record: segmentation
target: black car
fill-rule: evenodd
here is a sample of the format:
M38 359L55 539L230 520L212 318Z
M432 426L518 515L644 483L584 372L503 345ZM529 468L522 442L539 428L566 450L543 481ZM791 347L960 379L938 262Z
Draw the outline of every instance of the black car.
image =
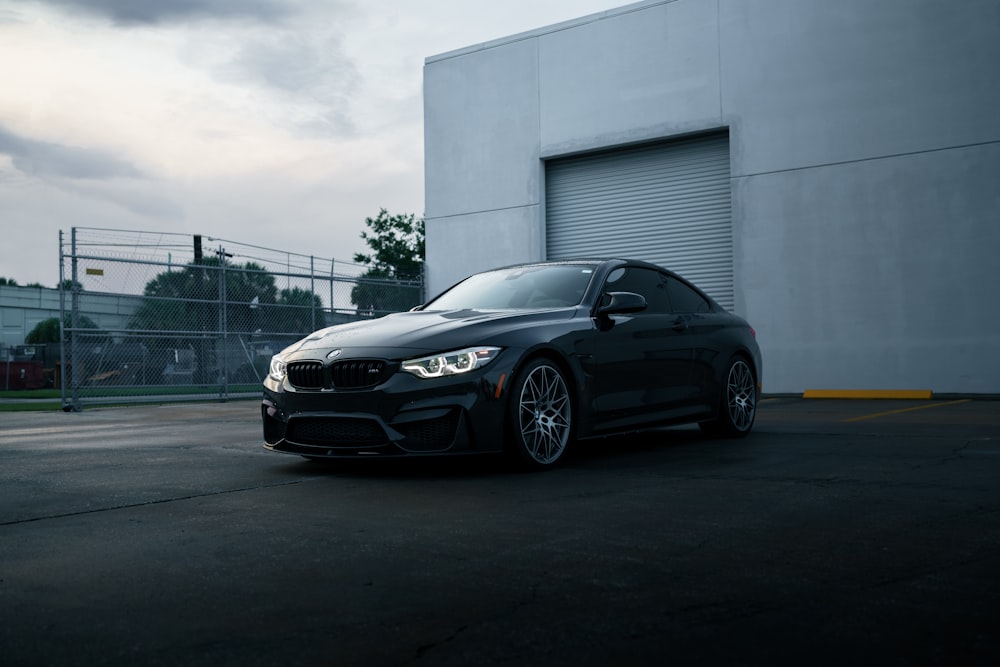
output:
M265 448L312 458L379 457L507 452L529 467L546 468L557 464L575 439L695 421L710 435L744 437L752 428L760 390L761 356L753 328L676 274L642 261L614 259L548 262L512 266L473 275L413 311L321 329L274 356L265 382L262 410Z

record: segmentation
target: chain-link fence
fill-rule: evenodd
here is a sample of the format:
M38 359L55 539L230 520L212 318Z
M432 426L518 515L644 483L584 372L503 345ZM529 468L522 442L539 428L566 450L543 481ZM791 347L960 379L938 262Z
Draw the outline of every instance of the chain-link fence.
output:
M328 326L405 310L423 301L423 280L378 280L366 278L364 266L267 249L209 237L73 227L69 240L60 234L62 351L58 373L64 409L80 410L84 404L232 398L258 394L272 355L310 332ZM95 313L93 303L107 301L107 295L117 295L117 314Z

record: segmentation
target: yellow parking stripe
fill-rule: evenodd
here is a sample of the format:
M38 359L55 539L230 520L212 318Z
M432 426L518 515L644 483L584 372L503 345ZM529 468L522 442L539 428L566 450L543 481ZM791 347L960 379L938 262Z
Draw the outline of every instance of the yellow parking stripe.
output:
M803 398L862 399L923 399L928 400L932 398L933 394L931 390L842 390L812 389L803 391Z
M890 415L932 408L958 404L969 402L972 399L959 399L959 400L937 403L933 403L887 411L862 416L841 420L844 422L854 422L872 419Z

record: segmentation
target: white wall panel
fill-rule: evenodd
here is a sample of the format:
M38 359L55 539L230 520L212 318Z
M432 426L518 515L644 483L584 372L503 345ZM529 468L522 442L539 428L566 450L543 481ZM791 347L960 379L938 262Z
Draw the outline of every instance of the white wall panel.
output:
M743 279L748 311L767 362L766 388L773 392L797 392L806 389L930 389L936 392L996 393L1000 388L1000 305L995 255L1000 247L1000 143L793 171L737 179L734 191L735 224L743 230Z
M1000 3L995 0L966 0L944 3L934 0L720 0L721 92L724 116L735 136L733 173L737 176L875 158L1000 140L1000 80L996 71L1000 62Z
M430 219L541 203L540 177L538 169L539 141L537 44L529 39L441 61L425 68L424 81L425 105L433 105L425 111L425 164L431 167L425 170L425 216Z
M541 140L541 155L545 157L657 138L717 127L721 124L717 6L714 2L676 2L648 5L641 11L630 11L569 30L558 31L539 37Z

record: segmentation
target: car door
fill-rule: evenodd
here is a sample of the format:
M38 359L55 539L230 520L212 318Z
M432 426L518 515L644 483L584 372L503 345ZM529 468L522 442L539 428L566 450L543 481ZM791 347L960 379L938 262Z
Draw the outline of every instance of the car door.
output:
M602 293L629 292L642 295L646 299L647 309L636 313L601 316L583 358L584 368L592 378L591 413L595 429L613 429L673 418L693 398L690 379L693 352L689 340L687 324L672 313L668 293L668 276L651 268L641 267L622 267L611 272L605 282Z
M709 302L695 289L683 281L673 276L668 276L667 289L671 304L671 309L678 323L683 323L684 331L692 353L689 381L689 393L694 403L709 411L713 410L718 401L719 390L715 367L719 365L719 357L722 353L719 331L725 324L725 315L714 312Z

